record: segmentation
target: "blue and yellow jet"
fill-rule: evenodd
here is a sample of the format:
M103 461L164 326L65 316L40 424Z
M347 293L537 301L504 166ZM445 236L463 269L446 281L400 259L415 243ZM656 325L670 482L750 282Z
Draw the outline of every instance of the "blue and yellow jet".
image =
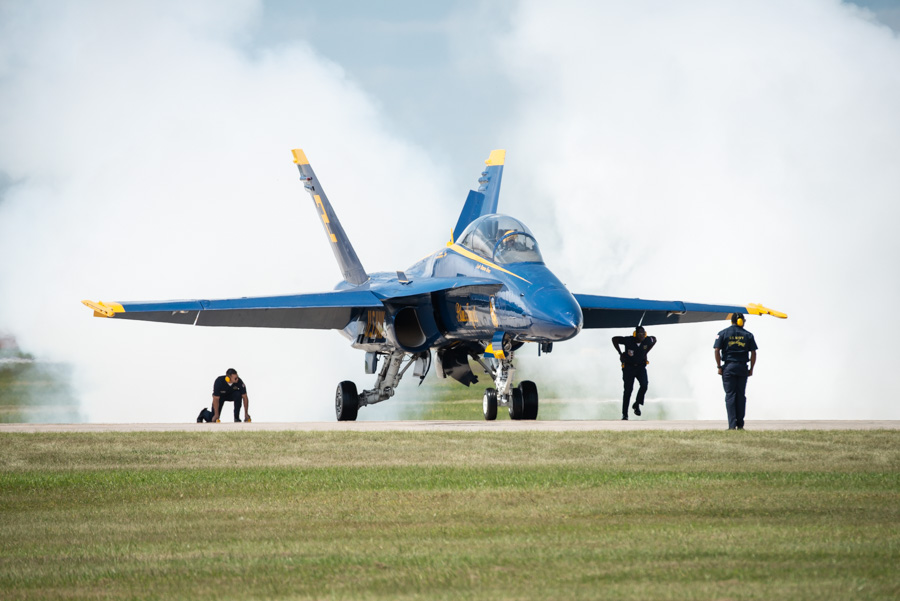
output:
M612 328L722 320L737 312L786 318L784 314L759 305L733 306L572 294L546 266L534 235L520 220L496 212L506 151L494 150L485 163L477 191L470 191L448 245L405 270L392 273L366 273L303 150L292 150L305 188L311 195L344 278L331 292L233 299L136 302L82 302L94 311L94 316L208 326L337 329L357 348L366 352L366 373L377 374L374 388L360 392L352 381L341 382L336 389L335 405L337 420L356 420L359 408L389 399L407 370L414 365L414 375L423 379L431 367L433 350L441 377L449 376L468 386L478 381L468 361L476 360L495 381L483 394L484 419L495 420L499 406L508 408L511 419L537 419L538 393L535 383L525 380L514 386L514 353L526 343L537 343L539 353L551 351L554 343L574 338L583 328Z

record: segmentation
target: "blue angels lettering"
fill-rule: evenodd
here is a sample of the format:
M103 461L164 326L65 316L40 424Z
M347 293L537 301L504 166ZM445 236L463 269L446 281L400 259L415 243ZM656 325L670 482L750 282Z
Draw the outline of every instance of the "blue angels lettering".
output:
M537 240L525 223L497 211L506 151L492 150L478 181L479 187L468 194L448 244L403 271L370 273L366 272L303 150L292 151L303 185L310 195L344 279L332 291L278 296L206 300L127 302L82 301L97 317L142 320L204 326L333 329L345 336L353 347L366 353L365 372L376 375L373 387L360 391L352 381L339 382L334 396L337 420L356 420L360 408L389 399L410 367L421 382L435 362L438 376L453 378L467 386L478 383L471 362L479 364L492 380L482 396L484 419L495 420L499 407L506 407L512 419L537 419L539 403L537 384L526 379L516 384L514 357L527 344L537 345L539 353L552 351L554 344L573 338L583 329L627 327L722 320L737 312L785 318L784 314L759 305L716 305L570 293L546 264Z

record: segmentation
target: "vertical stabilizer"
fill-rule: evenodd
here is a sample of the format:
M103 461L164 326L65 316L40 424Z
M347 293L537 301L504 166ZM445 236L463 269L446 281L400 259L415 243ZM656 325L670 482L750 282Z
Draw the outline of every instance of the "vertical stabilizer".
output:
M313 198L317 212L323 224L326 234L342 273L345 281L354 285L361 285L367 281L368 277L337 217L319 181L309 163L302 149L298 149L292 150L295 163L298 167L304 186Z
M482 209L481 215L493 214L497 212L499 194L500 190L503 169L505 162L505 150L500 149L491 151L488 159L485 162L486 168L479 179L479 184L478 192L484 193L485 199Z
M452 241L457 242L464 229L473 221L481 215L481 211L484 203L484 194L474 191L470 191L460 215L457 224L452 233Z
M498 149L491 152L489 158L485 161L486 167L478 180L479 184L478 191L470 191L453 232L453 242L457 241L463 230L474 220L485 215L496 213L497 208L503 168L505 161L505 150Z

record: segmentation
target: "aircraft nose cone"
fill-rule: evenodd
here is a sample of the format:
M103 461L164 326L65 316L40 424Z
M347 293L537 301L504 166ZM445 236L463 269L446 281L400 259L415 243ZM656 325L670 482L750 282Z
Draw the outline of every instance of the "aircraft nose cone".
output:
M583 325L583 315L580 306L568 290L556 288L549 288L537 292L536 300L535 322L533 328L538 335L545 338L549 341L563 341L573 337L579 333Z

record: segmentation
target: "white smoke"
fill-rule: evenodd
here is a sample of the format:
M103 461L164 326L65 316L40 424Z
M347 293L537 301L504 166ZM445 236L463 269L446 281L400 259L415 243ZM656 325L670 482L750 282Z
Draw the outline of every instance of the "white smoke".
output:
M185 421L208 401L213 378L229 366L237 368L250 386L251 412L257 420L334 419L330 400L337 380L361 378L362 356L333 332L198 328L96 319L77 301L249 296L330 289L340 276L288 151L304 147L368 271L403 268L434 249L454 222L468 183L490 147L470 158L474 173L447 173L388 125L405 117L380 104L302 37L262 50L252 41L263 15L260 2L205 2L0 4L0 330L10 330L29 353L74 364L83 411L91 421ZM790 314L789 320L749 319L761 347L757 373L749 384L749 418L899 418L891 370L898 358L883 321L900 299L900 243L892 230L898 219L900 135L900 40L861 9L834 1L759 2L521 3L500 20L496 6L476 7L492 19L460 19L449 52L462 88L482 104L419 89L415 80L401 84L435 104L434 137L457 140L453 160L471 149L458 124L471 123L473 140L493 139L508 150L501 211L521 216L540 239L546 260L573 291L701 302L761 302ZM721 385L714 371L711 345L721 323L650 329L661 341L651 356L651 396L692 404L699 418L723 418ZM621 381L608 330L585 332L538 360L522 356L519 375L567 397L616 399Z
M0 210L0 327L13 331L22 347L40 357L75 364L77 392L89 421L186 421L209 402L213 378L234 366L248 383L252 413L257 420L332 419L335 382L360 375L362 360L335 332L201 328L95 319L79 300L139 300L247 296L328 290L341 278L308 195L299 181L289 150L303 146L368 270L403 268L432 249L455 209L445 196L444 176L417 148L391 135L371 101L335 66L301 41L256 54L242 49L261 12L257 2L68 3L3 5L0 36L0 168L10 180ZM384 244L383 234L403 232L404 244ZM434 229L423 227L422 206L435 216Z
M900 112L900 39L857 8L834 2L795 0L787 2L524 3L498 53L517 82L519 98L508 165L533 164L533 176L516 181L536 217L552 210L561 247L547 254L573 290L590 293L735 304L761 302L789 314L788 321L752 317L748 323L760 345L758 368L748 387L749 415L756 418L900 418L893 368L899 358L884 319L900 302L900 239L893 233L900 216ZM722 324L655 328L661 342L651 356L651 390L660 397L688 395L698 403L698 417L723 417L721 384L714 369L712 343ZM604 396L615 397L621 385L607 331L582 333L572 348L599 347L595 362L578 369L590 381L602 366Z

